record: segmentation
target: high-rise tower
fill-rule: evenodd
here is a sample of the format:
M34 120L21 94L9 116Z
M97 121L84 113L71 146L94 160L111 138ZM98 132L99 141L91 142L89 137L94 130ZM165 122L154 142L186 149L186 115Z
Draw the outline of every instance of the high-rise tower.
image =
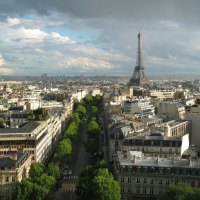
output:
M147 76L145 72L142 60L141 42L141 35L139 31L138 36L138 41L137 58L136 64L132 78L130 80L129 85L132 86L141 86L148 85L149 83L148 77Z

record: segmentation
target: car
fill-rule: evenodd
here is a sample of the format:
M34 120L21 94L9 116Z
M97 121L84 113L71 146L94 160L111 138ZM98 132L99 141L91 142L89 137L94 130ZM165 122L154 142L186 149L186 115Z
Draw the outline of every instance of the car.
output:
M66 171L65 169L63 172L63 175L67 175L68 173L67 169Z
M72 174L72 170L68 170L68 175L71 175Z

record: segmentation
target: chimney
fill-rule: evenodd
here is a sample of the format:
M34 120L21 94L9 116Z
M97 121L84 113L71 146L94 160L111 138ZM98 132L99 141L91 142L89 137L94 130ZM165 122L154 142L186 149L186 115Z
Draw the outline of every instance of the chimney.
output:
M17 153L13 153L10 155L10 159L15 160L17 160Z

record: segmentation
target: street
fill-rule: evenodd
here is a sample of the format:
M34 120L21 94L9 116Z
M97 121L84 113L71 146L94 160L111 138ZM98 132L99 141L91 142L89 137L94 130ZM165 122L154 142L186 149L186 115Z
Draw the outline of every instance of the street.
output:
M85 167L87 164L88 166L88 154L86 153L83 141L86 141L87 137L86 128L86 123L84 120L84 124L79 134L80 136L75 146L74 147L71 157L71 163L69 163L69 169L72 170L72 174L71 175L67 175L63 177L61 188L59 189L55 195L55 200L76 200L76 185L78 182L78 177L80 173Z

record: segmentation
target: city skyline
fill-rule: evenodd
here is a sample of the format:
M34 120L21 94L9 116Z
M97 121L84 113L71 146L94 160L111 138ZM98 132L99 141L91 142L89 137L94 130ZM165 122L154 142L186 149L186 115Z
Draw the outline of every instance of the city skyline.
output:
M111 0L104 1L90 0L80 1L48 0L39 1L23 0L10 0L5 2L0 2L0 41L1 45L0 58L0 75L39 75L45 73L49 75L117 75L132 76L136 64L137 50L137 34L139 30L141 31L143 44L142 43L144 67L148 74L196 74L200 73L200 60L199 56L200 50L200 28L198 22L200 18L199 7L200 9L200 2L196 0L188 1L185 0L181 1L176 0L164 1L152 0L150 5L148 0L125 0L124 2Z

